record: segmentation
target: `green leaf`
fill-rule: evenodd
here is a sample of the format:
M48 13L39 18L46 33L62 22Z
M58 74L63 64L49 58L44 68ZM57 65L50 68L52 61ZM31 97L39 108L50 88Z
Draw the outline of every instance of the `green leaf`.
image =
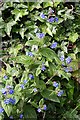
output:
M44 103L44 99L42 98L39 102L40 109L42 107Z
M2 101L1 104L7 115L9 117L12 111L12 106L10 105L3 104L5 103Z
M53 76L55 76L56 72L56 65L53 63L49 63L49 71L51 76L55 75Z
M39 66L36 71L36 76L38 76L41 72L41 68Z
M26 9L20 9L22 10L18 9L14 9L12 12L13 15L14 13L15 17L15 21L18 21L20 17L27 15L28 13Z
M16 22L12 20L6 24L5 25L5 32L6 32L9 37L10 35L10 33L13 25L17 24L16 23Z
M7 73L9 73L10 75L11 70L12 70L9 64L5 65L7 66L7 70L6 68Z
M45 8L50 6L53 7L53 2L51 0L50 2L46 1L48 2L43 2L44 9Z
M72 33L71 35L70 33L69 40L74 43L78 38L79 35L76 33Z
M22 30L21 28L19 32L23 40L24 38L24 34L26 30L26 28L22 28Z
M32 45L39 45L41 43L39 41L35 40L30 40L26 42L25 45L31 46Z
M39 80L39 83L38 81L37 86L41 91L45 89L46 87L45 82L41 80Z
M53 36L52 32L49 27L46 29L46 32L51 36Z
M29 119L35 119L36 120L37 118L37 116L34 108L30 105L26 105L22 108L24 108L24 118Z
M68 81L70 77L71 77L69 73L65 73L64 71L60 70L59 69L58 73L61 77L62 74L63 78L66 78Z
M23 48L23 45L21 44L19 44L15 47L11 47L9 50L9 54L14 54L15 58L17 55L19 50Z
M38 108L38 106L35 101L29 103L36 108Z
M50 100L54 102L58 102L59 103L60 102L57 96L53 90L45 89L45 90L41 92L41 94L43 97L48 99L49 100Z
M54 51L49 48L41 48L40 51L40 53L50 61L51 61L51 63L54 58L56 62L58 64L62 63L61 62L58 57L56 53L54 52L56 51Z
M14 58L17 63L21 63L26 65L30 65L30 64L34 63L32 57L24 55L20 55L22 56L16 56L18 57Z

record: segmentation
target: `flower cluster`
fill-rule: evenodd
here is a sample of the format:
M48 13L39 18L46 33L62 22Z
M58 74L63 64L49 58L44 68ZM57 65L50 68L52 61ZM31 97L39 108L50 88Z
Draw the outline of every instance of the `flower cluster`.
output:
M52 43L53 44L49 47L53 49L57 47L57 42L56 42Z
M31 74L29 74L29 78L32 79L34 79L34 76Z
M54 80L53 85L54 87L58 87L60 85L55 81Z
M16 101L16 100L12 98L8 98L4 100L5 105L6 104L10 104L14 105Z
M45 34L43 33L36 33L36 36L41 39L45 37Z
M66 59L66 63L69 64L72 60L70 56L69 55Z
M13 88L12 90L13 86L7 85L6 88L2 88L1 92L3 92L1 93L5 95L9 94L13 94L14 92Z
M31 52L26 52L26 56L27 55L31 57L33 57L33 53Z
M39 113L43 110L46 111L47 109L47 107L45 103L42 108L38 108L37 110Z
M46 17L43 12L41 14L40 12L40 17L43 19L47 18Z
M49 23L58 22L59 18L58 20L58 17L54 16L56 17L51 16L50 18L46 18L48 17L46 16L45 15L42 11L42 13L40 13L40 17L43 19L47 19L47 20ZM54 13L54 10L50 9L48 13L49 15Z
M63 93L63 90L59 90L59 82L58 84L55 80L53 83L53 85L56 89L57 93L57 97L58 95L59 97L63 95L64 91ZM58 91L57 92L57 90L58 90Z
M60 92L59 90L57 94L60 98L64 92L62 91L64 90L60 90Z
M64 71L68 73L68 72L72 72L73 70L73 68L71 67L64 67Z

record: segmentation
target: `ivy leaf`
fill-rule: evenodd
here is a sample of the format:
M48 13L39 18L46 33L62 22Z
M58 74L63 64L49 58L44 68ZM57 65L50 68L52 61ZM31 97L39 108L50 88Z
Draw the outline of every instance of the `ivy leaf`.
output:
M23 10L18 9L14 9L12 12L13 15L15 15L15 21L18 21L20 17L27 15L29 13L25 10L27 9L21 9Z
M10 33L13 25L17 24L16 23L16 22L12 20L6 24L5 25L5 32L6 32L9 37L10 35Z
M78 38L78 34L76 33L72 33L71 35L70 33L69 40L70 41L74 43Z
M46 8L50 6L53 7L53 2L51 1L49 2L43 2L44 9L45 8Z

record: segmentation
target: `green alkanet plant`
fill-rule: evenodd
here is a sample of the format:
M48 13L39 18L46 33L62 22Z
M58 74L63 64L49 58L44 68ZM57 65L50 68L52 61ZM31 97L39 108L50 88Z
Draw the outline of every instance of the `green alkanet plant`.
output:
M9 119L19 120L20 119L24 120L31 119L37 120L40 119L47 120L51 119L68 120L75 120L75 119L79 120L80 116L80 84L79 75L80 71L78 66L80 58L79 59L80 53L80 17L79 10L80 12L80 7L79 3L71 2L62 2L58 1L58 2L53 1L43 2L42 0L37 2L14 2L10 1L4 3L1 9L2 16L0 18L0 24L2 40L1 43L0 58L1 69L0 72L0 120Z

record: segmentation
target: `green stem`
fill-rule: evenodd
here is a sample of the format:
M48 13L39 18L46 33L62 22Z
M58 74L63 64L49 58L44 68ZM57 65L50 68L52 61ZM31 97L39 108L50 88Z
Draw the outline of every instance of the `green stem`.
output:
M76 107L71 113L72 114L80 105L80 104L77 106Z

